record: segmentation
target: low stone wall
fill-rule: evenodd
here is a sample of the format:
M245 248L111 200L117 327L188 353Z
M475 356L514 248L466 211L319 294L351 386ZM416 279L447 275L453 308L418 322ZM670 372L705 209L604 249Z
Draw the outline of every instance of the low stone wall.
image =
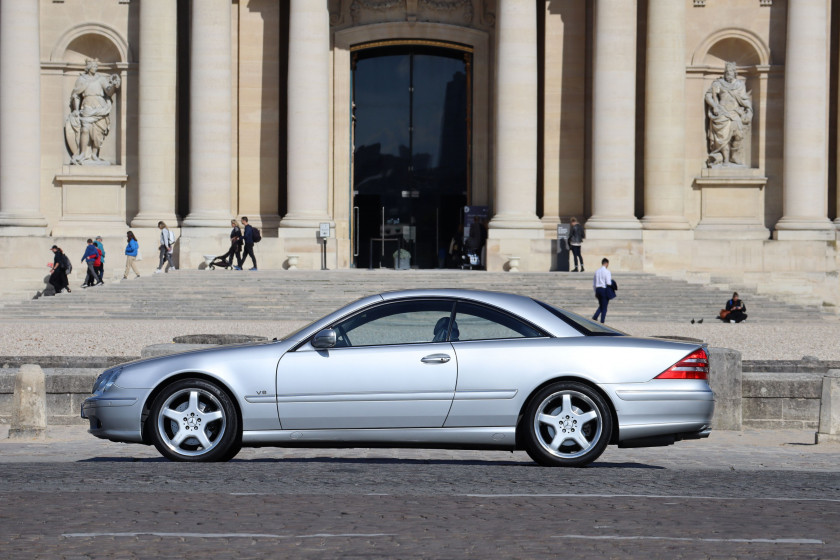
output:
M819 425L823 377L829 369L840 369L839 362L793 361L742 361L738 352L722 348L710 348L711 386L716 395L716 410L712 428L724 430L738 430L742 427L816 429ZM44 369L46 383L48 424L83 424L80 414L81 403L89 396L96 377L106 368L135 359L135 357L72 357L49 356L45 357L0 357L0 424L11 422L15 377L19 366L24 363L36 363ZM150 355L161 355L196 348L195 344L166 344L148 348Z
M745 427L762 428L818 428L823 378L823 373L744 373L742 388L743 423Z
M801 360L759 361L747 361L743 363L742 403L744 416L743 421L745 427L762 428L778 428L815 429L819 428L819 422L823 377L830 369L840 369L840 362L832 361L821 361L806 357Z

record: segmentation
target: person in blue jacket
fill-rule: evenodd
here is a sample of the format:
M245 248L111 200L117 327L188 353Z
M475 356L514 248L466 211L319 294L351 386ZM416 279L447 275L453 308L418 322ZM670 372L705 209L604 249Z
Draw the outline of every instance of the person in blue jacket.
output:
M102 283L97 274L96 269L97 263L101 263L100 252L94 243L92 239L87 239L87 246L81 261L87 265L88 271L84 282L82 286L84 288Z
M241 270L246 258L250 255L254 267L248 270L257 271L257 262L254 253L254 243L255 243L253 235L254 231L253 227L248 222L248 218L244 216L240 219L244 227L243 236L244 244L244 248L237 267L233 267L237 270Z
M132 231L127 231L127 245L125 250L126 260L126 264L123 279L127 279L128 274L130 269L133 270L138 278L140 275L135 263L139 250L139 244L135 236Z

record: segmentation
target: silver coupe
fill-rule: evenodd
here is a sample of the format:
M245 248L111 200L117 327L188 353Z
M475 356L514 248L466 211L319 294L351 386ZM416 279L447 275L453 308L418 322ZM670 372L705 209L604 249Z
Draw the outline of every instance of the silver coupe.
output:
M227 461L244 446L319 447L408 447L525 450L535 462L547 466L586 466L598 458L609 443L624 447L649 447L709 436L715 399L708 383L708 357L703 345L659 339L635 338L534 299L512 294L451 289L395 291L360 299L282 339L270 342L223 346L133 362L110 368L99 376L81 411L94 436L120 442L153 444L165 458L183 461Z

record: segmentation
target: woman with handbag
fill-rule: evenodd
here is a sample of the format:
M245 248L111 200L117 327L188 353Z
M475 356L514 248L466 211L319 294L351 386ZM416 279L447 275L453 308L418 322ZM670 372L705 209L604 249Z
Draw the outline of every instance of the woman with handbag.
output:
M731 323L739 323L747 319L746 306L744 302L739 297L738 293L734 291L732 298L728 301L727 301L725 310L721 311L720 317L724 322L728 321Z

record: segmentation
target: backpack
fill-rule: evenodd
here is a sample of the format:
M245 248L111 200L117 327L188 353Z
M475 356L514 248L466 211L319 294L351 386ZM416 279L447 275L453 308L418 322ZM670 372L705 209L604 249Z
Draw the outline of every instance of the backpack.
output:
M252 226L252 240L256 243L260 242L262 237L261 236L260 230L257 228Z
M66 270L67 275L68 274L72 273L72 264L69 258L64 254L62 255L63 259L63 265Z

